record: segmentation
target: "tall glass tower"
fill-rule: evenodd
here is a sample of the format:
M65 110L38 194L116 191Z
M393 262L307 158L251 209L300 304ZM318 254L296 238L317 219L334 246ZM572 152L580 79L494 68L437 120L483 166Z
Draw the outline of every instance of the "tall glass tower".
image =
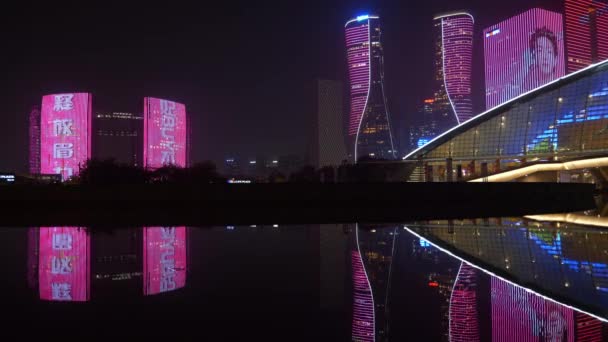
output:
M348 131L348 135L352 143L351 148L355 161L363 157L378 159L394 159L396 154L390 127L390 121L384 91L383 49L381 42L381 31L379 17L374 15L362 15L346 22L345 29L348 67L350 83L350 111Z
M474 21L472 16L465 12L456 12L435 16L434 22L436 42L435 65L435 79L437 83L434 102L442 122L441 133L457 124L463 123L471 118L473 113L471 97L472 77L473 33Z

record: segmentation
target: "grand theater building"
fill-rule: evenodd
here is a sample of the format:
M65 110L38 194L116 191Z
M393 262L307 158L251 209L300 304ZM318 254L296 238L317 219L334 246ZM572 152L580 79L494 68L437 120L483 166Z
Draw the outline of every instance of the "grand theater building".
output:
M591 182L608 179L608 172L602 168L608 167L608 61L604 61L558 79L493 108L448 131L404 157L404 161L415 164L414 172L409 176L409 181L532 181Z

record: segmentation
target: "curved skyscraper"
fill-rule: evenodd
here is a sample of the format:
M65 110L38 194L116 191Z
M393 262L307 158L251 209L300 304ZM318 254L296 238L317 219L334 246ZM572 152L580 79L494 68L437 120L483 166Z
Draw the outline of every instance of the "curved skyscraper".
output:
M455 342L467 342L480 341L479 325L477 307L477 272L475 268L462 261L450 298L449 317L449 340Z
M474 20L472 16L465 12L456 12L435 16L436 52L436 58L435 62L436 72L435 78L438 84L435 102L446 104L445 108L448 113L443 121L452 121L452 124L447 123L445 128L455 125L451 116L455 117L456 123L460 124L470 119L473 113L471 97L472 77L473 36Z
M345 29L347 56L350 84L350 111L348 131L349 138L354 139L353 146L353 154L355 161L362 157L386 159L394 159L396 153L390 128L390 123L384 91L383 50L381 42L381 30L378 16L370 15L364 15L347 21Z

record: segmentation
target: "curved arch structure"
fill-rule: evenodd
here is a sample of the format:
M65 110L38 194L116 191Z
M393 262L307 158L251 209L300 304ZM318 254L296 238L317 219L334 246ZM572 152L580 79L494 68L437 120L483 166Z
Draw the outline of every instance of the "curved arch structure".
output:
M383 50L381 42L381 30L378 16L372 15L363 15L346 22L345 31L350 88L350 112L348 128L349 137L354 138L353 155L355 159L365 156L373 158L394 159L396 154L394 147L389 118L384 91Z
M507 168L512 169L529 166L529 163L550 162L567 162L608 156L608 74L608 61L604 61L544 85L485 112L462 124L451 129L404 157L404 159L421 160L431 166L438 164L431 172L442 168L443 175L439 173L433 173L434 179L445 177L445 163L448 158L468 169L465 175L473 178L484 177L482 169L487 165L487 174L503 172Z
M603 322L608 322L603 306L607 299L604 293L606 264L593 259L597 256L571 259L564 252L560 233L550 240L551 233L545 233L542 228L522 228L518 225L507 230L505 237L505 226L484 226L483 230L479 229L480 234L463 234L462 230L473 231L476 227L467 225L459 226L460 230L456 232L451 232L452 227L437 225L430 229L424 226L404 226L405 230L417 237L425 240L432 246L475 269L489 275L494 279L512 288L511 292L517 291L531 294L549 305L558 305ZM572 253L581 246L569 243L567 253ZM600 236L600 231L581 229L580 234L594 233ZM564 303L564 297L577 304L575 306ZM493 248L501 243L504 248ZM534 267L543 263L544 267Z

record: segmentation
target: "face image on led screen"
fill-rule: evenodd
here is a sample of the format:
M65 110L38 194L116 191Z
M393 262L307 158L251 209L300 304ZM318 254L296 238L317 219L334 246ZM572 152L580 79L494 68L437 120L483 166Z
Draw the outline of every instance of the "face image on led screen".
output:
M143 248L144 256L144 295L152 295L176 290L185 286L186 282L187 257L186 242L186 227L152 227L150 228L144 228Z
M486 94L487 109L492 108L515 97L561 77L565 75L565 67L562 14L539 9L533 9L524 13L484 30L484 37Z
M89 301L90 271L90 237L86 229L74 227L40 227L39 232L39 291L40 299L51 301Z
M90 158L91 152L91 95L87 93L64 93L44 96L42 101L41 122L41 174L61 174L64 181L77 174L80 166Z
M574 313L572 309L544 299L524 289L512 285L493 276L491 283L492 341L574 341Z
M186 159L187 129L186 110L185 105L172 101L148 97L144 99L144 161L145 167L153 169L168 165L173 165L181 167L186 167Z

